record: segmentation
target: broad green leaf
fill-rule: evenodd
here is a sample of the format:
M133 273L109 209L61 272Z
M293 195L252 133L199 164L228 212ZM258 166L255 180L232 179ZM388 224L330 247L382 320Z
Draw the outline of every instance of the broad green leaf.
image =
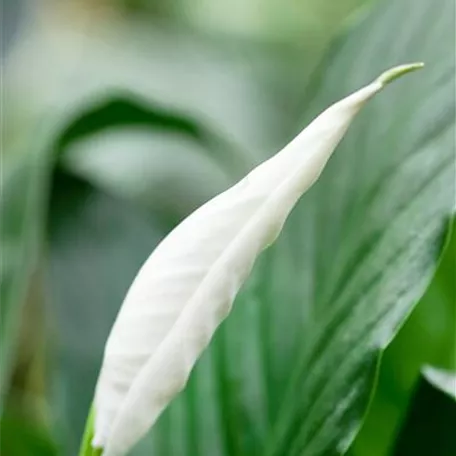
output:
M435 456L453 456L456 452L456 440L454 436L454 425L456 421L456 372L446 371L429 367L425 367L407 413L406 419L399 434L392 454L396 456L409 455L426 456L431 454Z
M385 68L403 61L424 60L427 69L406 81L400 81L361 114L316 187L304 197L279 243L266 255L234 306L234 310L195 369L187 389L176 400L151 433L157 454L193 455L200 454L337 455L345 452L359 429L372 394L380 356L429 284L441 252L454 198L454 64L448 57L454 51L452 1L442 0L436 2L400 0L383 2L337 46L319 73L312 90L307 119L339 97L353 90Z
M409 319L386 351L382 360L377 389L370 409L362 429L350 451L352 456L362 456L366 454L374 456L389 456L396 435L406 416L406 411L421 377L422 365L429 364L447 369L456 369L456 348L455 339L456 317L456 290L454 284L454 278L456 274L456 235L453 218L453 228L450 239L435 276L426 292Z
M371 396L381 352L389 343L427 287L436 267L454 200L454 63L445 57L454 51L451 14L453 2L444 0L432 5L425 1L385 1L340 44L336 54L327 62L327 72L318 90L324 99L334 97L333 92L339 82L348 89L364 75L384 65L406 58L422 58L428 70L405 84L400 81L384 97L373 101L358 124L349 134L313 195L302 207L301 236L313 232L313 258L308 254L301 259L302 269L310 276L310 324L306 329L306 345L297 358L292 379L273 430L268 453L296 455L344 454L359 428ZM396 25L398 34L385 33ZM304 221L306 210L314 216ZM313 103L321 103L318 95Z

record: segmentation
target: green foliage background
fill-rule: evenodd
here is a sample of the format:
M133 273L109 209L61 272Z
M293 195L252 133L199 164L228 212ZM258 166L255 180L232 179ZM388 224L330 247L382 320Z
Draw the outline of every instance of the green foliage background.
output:
M235 308L196 367L184 392L175 400L151 432L132 452L133 456L256 455L319 455L384 456L399 453L413 436L408 424L410 404L421 404L420 371L425 364L456 370L455 236L449 230L455 207L455 13L453 0L304 1L256 0L93 1L5 2L10 19L3 51L1 245L1 455L8 456L76 455L91 400L106 337L128 287L137 270L163 236L196 207L225 188L277 150L325 107L368 82L389 66L423 59L426 69L395 84L377 97L355 122L318 183L299 203L277 244L263 255L236 302ZM449 420L456 406L448 396L449 406L432 416L432 420ZM435 455L451 456L448 449L435 445ZM420 436L431 441L436 437L420 428ZM429 411L423 409L421 421L430 420Z

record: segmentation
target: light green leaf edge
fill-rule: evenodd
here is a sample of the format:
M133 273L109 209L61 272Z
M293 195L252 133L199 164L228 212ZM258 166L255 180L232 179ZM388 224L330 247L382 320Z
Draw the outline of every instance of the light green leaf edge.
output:
M440 369L430 366L425 366L422 371L423 377L430 383L456 401L456 372Z
M83 435L80 449L79 456L101 456L103 449L101 448L93 448L91 443L94 435L94 425L95 413L94 406L92 405L89 412L85 430Z

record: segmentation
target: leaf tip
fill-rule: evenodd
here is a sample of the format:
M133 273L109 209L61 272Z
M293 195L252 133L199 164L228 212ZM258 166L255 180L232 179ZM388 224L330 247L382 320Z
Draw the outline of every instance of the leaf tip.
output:
M438 389L447 394L455 400L456 400L456 372L437 368L427 365L422 369L422 373L428 382Z
M424 62L414 62L416 63L405 64L394 67L386 71L379 76L376 80L378 82L383 86L384 86L405 74L415 71L424 67Z

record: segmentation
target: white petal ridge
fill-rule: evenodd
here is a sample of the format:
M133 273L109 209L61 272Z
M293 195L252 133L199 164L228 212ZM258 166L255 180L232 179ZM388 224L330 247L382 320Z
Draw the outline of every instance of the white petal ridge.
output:
M220 324L230 311L235 297L251 270L258 255L277 238L288 215L300 197L316 180L353 119L366 101L397 75L390 70L369 85L333 105L324 112L277 154L257 167L235 185L206 203L189 216L162 241L142 267L128 292L109 337L95 395L95 425L93 446L104 448L103 456L122 456L146 433L175 395L184 388L192 368ZM408 72L413 65L399 68L402 73Z

